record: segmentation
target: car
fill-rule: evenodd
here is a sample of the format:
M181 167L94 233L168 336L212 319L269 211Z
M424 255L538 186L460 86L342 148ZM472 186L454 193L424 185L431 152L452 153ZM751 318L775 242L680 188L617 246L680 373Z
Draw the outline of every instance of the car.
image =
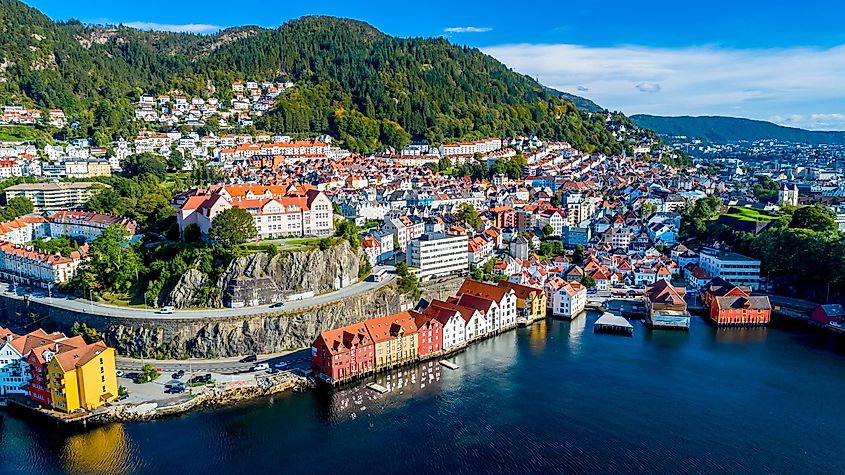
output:
M171 314L175 312L175 307L173 306L164 306L160 308L159 313L164 314Z
M281 361L274 364L273 367L277 369L282 369L287 367L288 365L286 362L282 361Z
M251 371L265 371L269 369L269 364L265 363L261 363L257 364L251 368Z
M245 357L240 360L241 363L249 363L256 362L257 360L257 356L255 355L251 355Z
M124 376L124 372L121 370L117 370L116 372L116 376L118 377L122 377Z
M128 399L129 395L130 394L123 394L118 397L118 401L122 401L123 400Z
M270 304L270 308L280 308L284 307L284 303L282 302L278 302L277 303L273 303L271 306Z
M184 370L180 370L175 373L172 374L172 378L175 379L179 380L180 379L185 375L185 371Z

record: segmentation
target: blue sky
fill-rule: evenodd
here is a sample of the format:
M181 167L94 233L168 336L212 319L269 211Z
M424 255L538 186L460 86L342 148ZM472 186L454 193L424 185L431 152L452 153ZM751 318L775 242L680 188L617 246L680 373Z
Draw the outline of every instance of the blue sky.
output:
M770 120L778 123L816 129L845 129L845 30L840 19L845 18L845 3L824 0L797 4L754 0L713 0L708 2L585 0L536 0L530 4L490 1L441 1L411 2L383 1L351 2L331 1L271 2L255 0L143 1L86 0L78 3L53 0L27 0L54 20L76 18L86 22L113 22L143 28L209 32L224 27L254 24L272 28L287 20L309 14L323 14L364 19L386 33L399 36L445 36L454 42L478 47L516 70L540 79L545 84L595 100L600 105L625 112L671 115L727 115Z

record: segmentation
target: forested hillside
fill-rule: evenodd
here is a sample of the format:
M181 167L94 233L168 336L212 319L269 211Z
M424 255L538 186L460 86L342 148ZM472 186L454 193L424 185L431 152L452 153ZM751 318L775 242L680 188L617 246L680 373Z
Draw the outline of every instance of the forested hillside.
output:
M136 131L132 122L132 106L141 93L175 92L226 99L232 80L292 80L296 86L277 101L277 108L254 125L259 128L293 132L330 132L363 152L385 144L397 146L415 137L435 142L498 135L536 134L544 138L565 140L586 151L617 153L623 149L605 126L604 117L590 115L533 80L515 72L476 49L454 46L444 39L392 38L362 22L328 17L307 17L289 22L274 30L249 27L227 30L211 36L139 31L122 27L90 27L77 22L56 23L34 9L14 0L0 0L0 103L64 109L79 126L72 134L91 136L96 129L110 136L130 136Z

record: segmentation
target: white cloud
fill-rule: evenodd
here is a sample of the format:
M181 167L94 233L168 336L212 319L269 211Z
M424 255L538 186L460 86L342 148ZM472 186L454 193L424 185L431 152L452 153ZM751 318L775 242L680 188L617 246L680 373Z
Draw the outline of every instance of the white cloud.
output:
M800 114L780 115L769 116L768 120L781 125L816 130L845 130L845 114L836 113L832 114L814 114L804 115Z
M729 49L712 46L690 47L677 49L628 46L596 48L570 44L515 44L483 48L486 52L518 71L538 78L544 84L565 91L589 92L589 98L606 107L631 113L647 113L669 115L732 115L768 120L793 116L792 123L817 129L845 129L845 80L845 45L833 48Z
M221 26L209 24L165 24L152 22L135 21L131 22L124 22L123 25L128 27L143 30L150 30L170 32L205 33L212 33L224 29Z
M640 83L635 86L640 92L649 93L655 93L660 92L662 88L660 84L656 83L652 83L644 82L645 83Z
M449 27L444 29L444 32L449 33L482 33L492 31L492 28L486 27L482 27L467 26L463 27Z

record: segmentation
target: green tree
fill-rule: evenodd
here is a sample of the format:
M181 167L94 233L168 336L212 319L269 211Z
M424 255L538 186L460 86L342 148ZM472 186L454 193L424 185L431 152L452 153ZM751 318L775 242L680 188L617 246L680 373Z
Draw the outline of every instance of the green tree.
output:
M469 203L461 203L458 207L456 215L458 220L475 230L480 229L481 223L480 217L474 207Z
M401 151L406 146L410 143L411 139L410 135L403 129L401 125L394 121L389 119L383 119L381 122L381 130L380 141L385 145L391 147L397 151Z
M81 323L77 321L72 325L71 330L71 334L75 336L83 336L87 343L93 343L102 340L102 336L95 328L89 327L83 322Z
M89 245L89 260L81 269L78 275L78 279L83 291L92 290L100 291L104 290L123 294L129 290L142 269L142 264L140 258L134 249L128 245L128 235L125 227L118 225L110 225Z
M21 216L32 213L34 208L32 201L27 197L20 195L21 196L16 196L8 200L6 207L0 210L0 218L5 221L13 220Z
M808 229L816 231L834 231L838 229L833 211L826 207L821 205L812 205L798 208L794 211L790 224L790 228L795 228Z
M439 159L438 164L438 168L440 171L444 171L451 170L453 166L452 161L447 157L443 157Z
M580 263L584 258L584 250L585 250L584 246L579 244L580 245L576 245L572 255L572 262L575 263Z
M107 146L111 142L107 134L100 130L94 132L92 139L95 146L99 147L103 147Z
M360 247L361 241L358 227L352 221L344 220L336 223L335 236L342 238L348 241L352 249L356 250Z
M122 165L123 171L123 175L130 178L147 174L155 176L161 181L165 179L167 174L167 162L163 157L150 153L142 153L129 157Z
M366 255L362 255L359 266L358 278L361 279L366 278L371 273L373 268L368 257Z
M777 196L781 185L770 177L763 175L757 177L756 181L752 187L752 192L755 198L762 202L769 202L774 200Z
M117 215L121 215L126 213L125 203L122 198L119 192L111 188L103 188L91 196L85 204L85 208L90 211L107 214Z
M145 364L142 368L140 376L138 378L138 382L141 383L151 382L157 379L160 375L157 369L151 364Z
M77 243L66 236L60 236L46 240L42 238L32 241L32 246L38 251L49 254L55 254L57 253L65 257L70 257L72 252L76 251L79 247Z
M182 171L186 163L185 157L183 153L177 149L173 149L171 153L167 160L168 167L171 171L178 172Z
M640 209L640 216L644 218L653 215L657 210L657 206L652 203L648 202L644 202Z
M590 289L594 288L596 284L594 279L590 276L585 275L580 281L581 284L588 289Z
M542 231L544 236L547 237L552 236L554 232L554 228L548 223L543 226Z
M225 210L213 218L209 234L209 238L213 241L225 247L230 247L248 242L257 238L257 231L253 218L246 210L237 207L233 207Z

